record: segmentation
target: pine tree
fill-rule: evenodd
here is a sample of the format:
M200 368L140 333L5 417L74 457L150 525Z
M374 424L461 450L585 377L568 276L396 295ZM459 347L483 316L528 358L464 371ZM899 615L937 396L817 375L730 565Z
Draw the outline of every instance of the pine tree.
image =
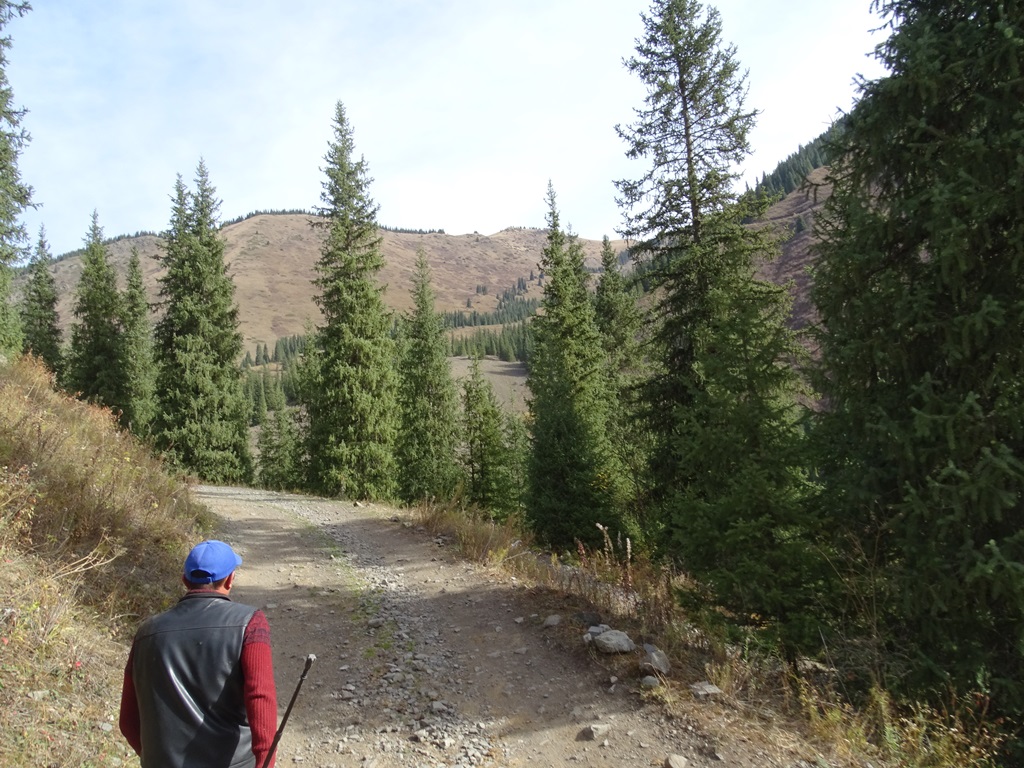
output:
M643 390L644 408L655 442L651 455L652 498L665 528L663 546L741 624L773 619L788 648L812 642L814 589L820 581L813 549L814 519L807 513L802 433L796 401L801 387L792 366L799 350L785 323L788 307L783 290L755 279L755 261L773 256L775 245L766 230L743 227L743 221L758 217L765 203L735 193L735 164L749 153L748 134L756 115L744 109L746 84L733 47L722 47L720 14L694 0L655 0L651 16L643 15L645 32L627 66L647 86L647 97L634 125L617 129L628 144L628 156L649 161L642 177L618 182L627 233L649 259L660 297L654 314L652 355L656 368Z
M268 405L264 386L265 380L264 371L257 373L250 372L249 378L252 382L252 395L253 421L254 425L259 424L264 422L267 416L268 410Z
M552 546L572 547L577 539L590 544L602 540L596 523L621 531L622 517L618 484L621 480L607 431L608 410L612 405L602 362L603 355L592 302L587 290L587 277L581 245L574 236L568 236L561 230L554 189L548 184L548 237L540 265L547 276L541 313L533 321L534 346L529 375L532 448L530 463L527 513L536 532Z
M248 404L243 395L238 362L242 355L242 342L234 297L234 285L224 263L224 244L217 230L217 213L219 204L202 160L197 168L195 193L189 193L181 177L177 177L170 226L162 259L168 270L161 280L161 295L165 309L156 329L158 414L155 426L158 447L176 464L212 482L247 482L252 476L252 462L248 445Z
M458 420L458 397L447 358L445 339L440 317L434 309L434 298L425 254L421 249L418 253L413 286L414 310L404 326L398 397L401 418L396 448L399 471L399 496L407 503L434 498L444 500L451 497L459 480L456 459Z
M18 167L18 159L29 138L21 123L25 113L13 106L13 93L6 75L7 51L11 46L11 38L3 35L0 39L0 358L19 354L22 348L22 334L19 315L12 301L13 265L23 256L27 234L18 217L31 204L32 188L23 183ZM0 32L15 18L22 15L30 9L29 3L0 0Z
M281 381L281 377L270 372L265 366L262 370L262 382L266 403L268 410L280 410L286 407L286 398Z
M122 337L121 321L123 314L122 298L118 291L116 273L110 263L103 241L103 232L98 223L98 215L94 210L82 260L82 272L75 296L74 314L76 321L71 328L71 340L66 373L66 388L85 399L108 407L121 417L127 404L127 382L124 369L125 353Z
M292 411L282 407L266 414L262 422L258 442L258 479L262 487L274 490L293 490L302 486L301 438Z
M122 297L122 343L124 355L124 373L126 380L126 400L122 416L122 423L138 436L148 436L156 413L156 364L154 358L152 329L149 316L150 309L137 249L133 246L131 250L125 290Z
M823 504L856 575L875 577L856 581L878 608L878 628L911 661L886 682L920 691L978 692L990 698L996 711L1019 720L1024 711L1024 544L1020 521L1024 492L1024 248L1021 106L1024 96L1019 63L1024 31L1024 9L1019 5L970 0L954 4L915 0L889 0L877 4L894 31L877 52L891 76L861 84L861 96L833 150L833 195L815 225L822 242L812 295L821 317L820 386L829 405L818 430L827 493Z
M29 276L20 307L21 324L24 334L23 351L40 357L59 380L63 375L63 353L61 347L61 333L57 308L58 299L55 280L50 270L52 259L44 230L41 226L35 252L29 271Z
M354 160L353 132L341 102L337 102L333 128L334 136L326 156L325 180L316 225L325 232L314 283L319 292L315 299L324 319L305 351L301 387L308 425L306 445L310 486L319 493L357 498L389 498L395 491L394 445L397 427L395 354L390 321L376 277L383 264L376 218L377 207L369 195L370 179L365 159Z
M466 495L469 502L484 510L494 519L503 520L521 510L525 479L526 435L520 419L504 414L489 382L483 377L479 357L473 357L469 375L463 383L463 435L465 448L462 453L467 486Z
M641 506L646 495L646 467L650 450L650 435L640 427L637 389L642 379L644 362L640 342L642 316L635 295L621 272L618 255L612 247L608 237L604 237L601 251L602 271L595 293L595 318L601 341L610 395L614 404L609 413L608 432L619 464L628 476L634 508Z

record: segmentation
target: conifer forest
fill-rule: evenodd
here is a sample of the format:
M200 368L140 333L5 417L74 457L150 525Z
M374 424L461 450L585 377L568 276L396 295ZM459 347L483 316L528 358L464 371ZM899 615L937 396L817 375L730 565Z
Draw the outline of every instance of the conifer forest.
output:
M217 190L202 159L190 177L167 180L170 203L160 259L165 270L155 305L146 298L137 253L125 281L111 268L99 213L92 213L71 318L59 318L46 231L28 234L19 217L32 202L31 179L22 178L17 161L29 137L3 70L11 36L0 47L0 355L36 355L52 372L56 387L112 410L122 425L179 471L206 481L403 504L454 504L467 515L524 527L547 550L570 558L610 540L683 575L675 596L695 620L740 647L767 649L795 667L797 659L818 659L840 668L851 700L879 687L907 702L968 702L978 716L1009 724L1024 719L1024 113L1024 5L1014 0L878 0L888 36L875 52L889 74L860 82L857 103L831 130L801 146L753 189L741 189L737 169L748 155L757 113L746 103L748 74L713 5L695 0L652 0L626 69L646 94L629 122L614 127L637 174L613 181L626 255L605 242L599 272L590 271L553 186L547 187L546 245L536 254L542 297L527 300L525 275L493 314L436 311L428 259L418 255L411 311L395 313L383 301L381 232L369 168L343 100L336 103L319 189L310 190L320 248L310 292L322 316L301 334L245 350L232 278L225 266ZM814 219L813 324L797 331L790 322L791 293L760 276L759 266L776 258L783 233L757 223L777 197L799 188L816 167L825 167L831 194ZM449 356L483 354L527 363L527 413L514 413L498 401L476 358L466 379L453 379ZM29 10L27 3L0 0L0 28ZM1024 759L1010 737L1007 760Z

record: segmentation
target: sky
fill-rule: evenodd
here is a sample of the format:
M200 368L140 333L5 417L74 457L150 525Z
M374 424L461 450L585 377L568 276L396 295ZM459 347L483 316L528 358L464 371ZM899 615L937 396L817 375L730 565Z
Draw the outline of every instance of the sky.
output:
M54 256L81 247L95 209L106 237L167 229L177 174L191 185L201 158L221 201L222 221L267 209L309 209L320 203L322 168L338 100L344 103L358 153L367 160L381 225L489 235L510 226L544 226L546 184L553 183L562 221L585 238L613 237L621 221L612 181L639 175L614 127L631 123L646 91L622 64L633 52L650 2L635 0L179 0L32 0L34 9L5 28L12 39L6 70L16 105L28 110L22 124L33 137L18 161L23 180L34 188L35 208L23 217L33 243L42 224ZM883 75L871 52L884 38L866 0L718 0L724 42L733 44L748 75L748 106L761 111L751 138L753 153L740 170L748 184L817 135L855 102L855 78Z

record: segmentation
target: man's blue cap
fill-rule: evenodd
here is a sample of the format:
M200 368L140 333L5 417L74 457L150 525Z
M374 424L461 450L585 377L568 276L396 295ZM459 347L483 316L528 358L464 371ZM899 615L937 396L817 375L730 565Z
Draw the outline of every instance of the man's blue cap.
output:
M242 562L242 558L237 555L228 544L218 540L206 540L196 545L189 554L184 563L184 575L187 580L196 584L205 584L215 582L225 578L233 572Z

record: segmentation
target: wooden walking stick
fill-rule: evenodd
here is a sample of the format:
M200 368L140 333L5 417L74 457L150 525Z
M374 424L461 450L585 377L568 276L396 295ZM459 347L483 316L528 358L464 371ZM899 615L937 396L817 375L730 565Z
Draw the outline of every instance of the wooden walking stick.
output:
M306 659L304 667L297 685L289 703L281 723L276 733L269 751L263 764L262 768L269 768L284 729L303 683L312 665L316 660L315 654L309 654Z

